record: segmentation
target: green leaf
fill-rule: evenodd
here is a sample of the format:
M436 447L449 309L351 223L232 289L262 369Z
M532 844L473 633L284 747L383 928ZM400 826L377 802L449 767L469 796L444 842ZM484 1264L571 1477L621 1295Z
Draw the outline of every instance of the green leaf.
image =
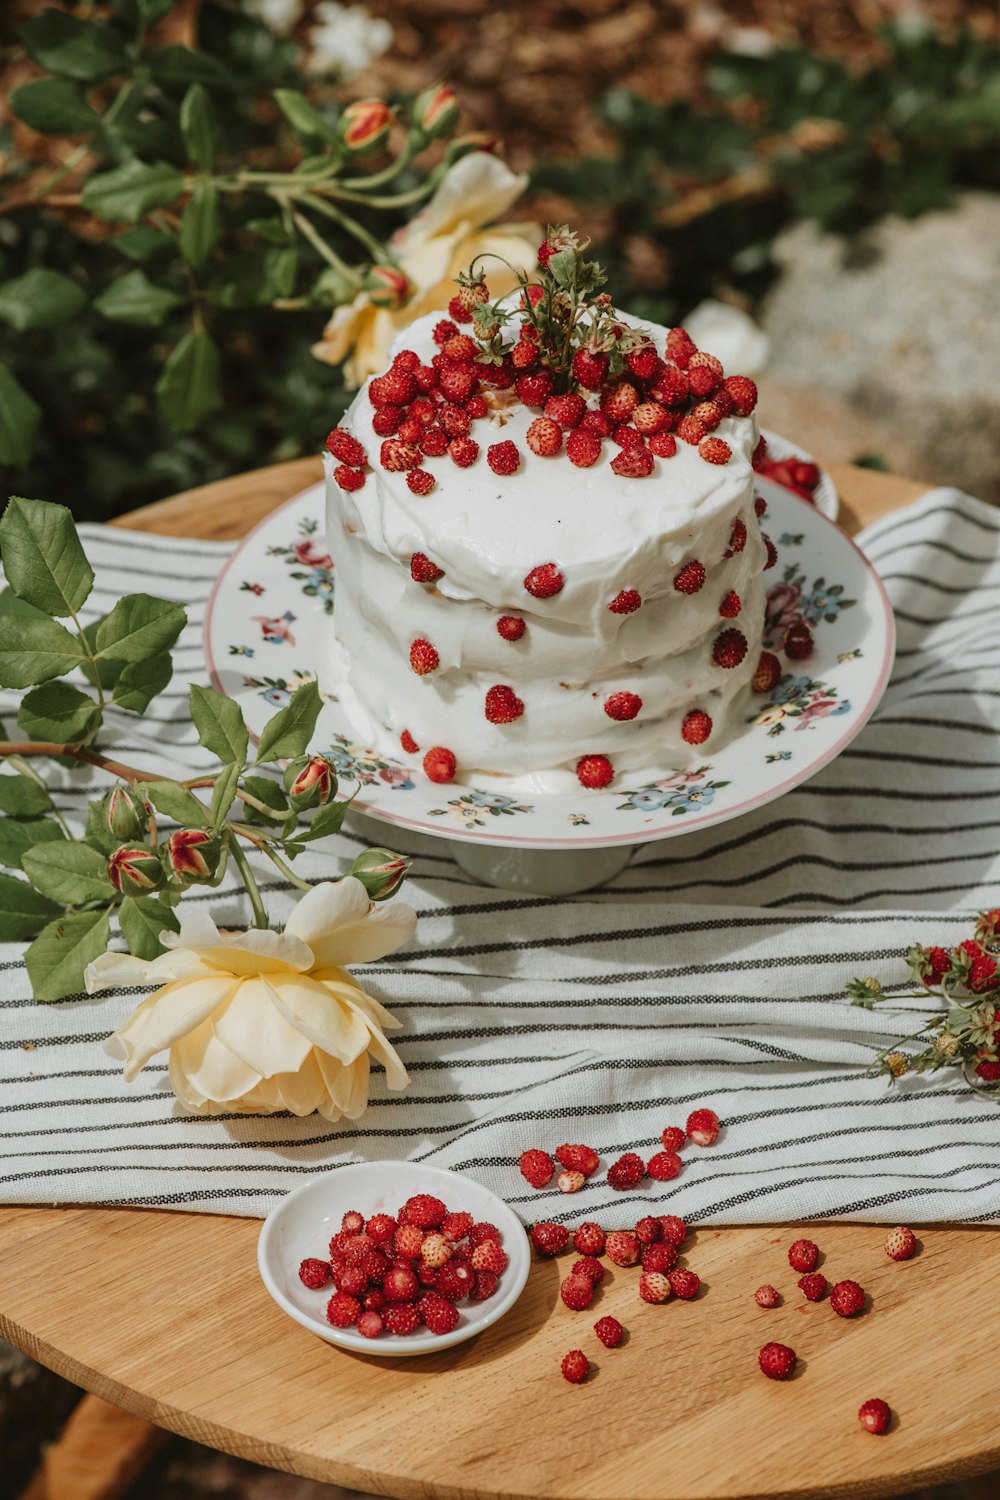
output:
M0 863L10 868L22 868L24 853L37 845L58 841L65 843L65 835L59 824L51 818L19 818L7 816L0 819Z
M61 505L13 496L0 520L0 546L7 581L18 597L49 615L64 617L75 614L90 595L95 577L85 554L69 510Z
M189 703L191 715L202 745L224 763L238 762L241 768L245 762L248 749L248 734L240 708L235 700L220 692L192 683L189 692Z
M143 594L125 595L99 623L95 634L96 656L99 662L105 661L131 663L143 662L168 650L175 642L186 622L186 614L182 607L168 601Z
M154 897L127 897L120 906L119 917L122 932L131 953L140 959L151 960L165 951L159 935L164 930L179 932L179 921L172 910Z
M83 656L79 642L62 626L51 620L8 619L0 632L0 686L16 688L31 687L65 674L81 663Z
M102 315L110 320L141 327L159 327L170 313L187 300L175 292L152 283L142 270L136 269L123 275L109 285L92 304Z
M275 89L274 98L285 117L295 130L305 135L319 138L333 144L338 144L337 130L311 103L301 92L289 89Z
M172 203L184 190L185 180L182 172L165 162L146 163L134 158L117 168L92 176L85 185L81 199L82 207L107 221L135 223L151 210Z
M122 841L112 833L105 823L103 813L103 798L91 801L88 805L84 837L88 845L97 849L106 856L110 856Z
M297 688L289 704L267 721L261 733L257 749L257 764L278 759L288 759L305 753L311 740L322 704L318 688L315 682L307 682Z
M269 821L283 822L289 817L289 806L287 797L279 783L269 778L250 775L244 778L243 789L268 808L274 812ZM244 815L248 821L264 821L264 815L254 808L244 805Z
M173 672L173 664L169 653L164 652L135 663L124 665L113 688L113 702L120 708L140 714L144 714L150 703L170 682Z
M37 740L50 740L65 744L75 744L89 740L100 724L101 712L97 704L90 696L65 682L50 682L29 692L22 701L16 721L28 737Z
M29 53L43 68L52 73L85 81L95 81L123 70L126 60L122 39L118 31L107 23L84 21L62 11L50 8L25 23L19 30L19 36Z
M215 110L208 92L203 83L198 82L191 85L183 99L180 111L181 130L190 159L205 171L210 171L220 143L220 133Z
M29 776L18 774L13 775L0 775L0 811L12 814L20 818L29 818L48 811L53 805L47 789Z
M49 919L59 913L59 907L41 895L25 882L8 875L0 874L0 941L21 941L34 937Z
M128 24L136 29L147 28L160 19L176 6L178 0L111 0L112 9Z
M241 763L236 761L229 763L216 780L211 805L211 818L214 826L219 827L227 815L234 801L242 768Z
M201 266L211 253L220 238L222 225L219 210L219 194L213 186L205 181L196 185L182 216L179 240L181 253L192 266Z
M0 463L22 468L30 460L41 415L41 408L25 391L5 364L0 364Z
M184 337L169 356L155 388L160 410L174 432L178 435L192 430L223 403L219 382L219 354L216 346L205 330L193 330Z
M25 961L31 981L34 998L40 1001L56 1001L83 992L86 967L107 949L110 938L109 919L103 911L93 911L62 916L48 924L25 954Z
M43 134L54 135L73 135L88 132L100 124L100 117L87 102L81 90L69 80L58 78L46 78L27 83L14 90L10 99L11 106L18 118L31 128Z
M320 808L308 826L300 829L295 836L295 841L299 843L307 843L339 832L350 805L350 799L331 802Z
M47 620L51 617L44 611L18 598L12 589L6 587L0 594L0 618L7 617L12 617L20 619L38 619Z
M45 896L68 905L78 905L93 901L113 900L116 894L107 873L107 861L104 856L84 843L65 841L57 846L50 842L25 851L22 865L33 885Z
M136 262L148 261L168 251L173 252L176 246L176 240L172 235L156 230L149 226L140 224L115 236L109 243L129 259Z
M178 44L168 47L147 49L144 56L155 80L164 89L177 92L199 82L211 89L231 93L236 89L235 81L228 69L213 56L204 51L196 51Z
M208 809L189 790L172 780L163 780L143 784L143 792L160 812L185 827L209 827L212 821Z
M50 327L67 321L76 315L86 302L86 294L76 282L56 271L42 267L36 267L22 275L0 285L0 317L18 331L34 328Z

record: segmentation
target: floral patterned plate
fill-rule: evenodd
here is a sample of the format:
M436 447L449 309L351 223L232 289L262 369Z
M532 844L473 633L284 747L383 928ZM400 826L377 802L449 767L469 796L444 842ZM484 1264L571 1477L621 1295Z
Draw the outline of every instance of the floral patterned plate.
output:
M855 737L881 699L893 660L894 628L891 607L877 575L855 545L815 507L774 484L759 485L768 500L768 529L780 548L769 596L766 645L776 649L788 625L804 620L814 632L816 648L807 662L793 662L769 697L747 694L740 731L704 761L665 767L651 780L625 774L608 790L529 795L460 784L436 785L424 776L419 757L391 757L358 742L328 682L334 579L324 537L324 489L319 483L286 502L245 538L219 576L210 599L205 622L205 652L214 685L239 701L253 735L301 682L315 677L326 700L312 748L330 754L344 783L360 782L354 807L374 818L467 843L542 850L628 845L683 833L738 816L785 793L819 771Z

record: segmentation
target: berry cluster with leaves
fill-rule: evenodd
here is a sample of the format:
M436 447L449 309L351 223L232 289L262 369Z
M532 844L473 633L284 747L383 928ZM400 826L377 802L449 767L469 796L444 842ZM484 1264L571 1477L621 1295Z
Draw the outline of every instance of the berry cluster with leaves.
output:
M14 774L0 774L0 862L24 876L0 874L0 940L32 940L25 957L35 999L53 1002L82 991L85 967L109 946L113 918L133 955L150 960L163 951L159 934L180 928L173 909L192 885L218 887L232 864L246 887L257 927L270 925L246 849L266 857L292 886L309 889L289 865L309 844L339 831L351 801L335 799L338 783L331 761L308 751L322 704L316 683L305 682L263 728L254 753L239 705L220 692L192 683L188 703L200 744L218 759L218 769L183 781L124 764L100 750L106 710L142 715L172 679L171 651L187 620L180 605L145 594L126 594L105 614L83 624L81 617L95 580L69 511L51 503L14 498L0 520L0 547L8 587L0 596L0 687L26 691L17 708L18 741L0 729L0 756ZM59 810L37 765L46 761L104 771L112 784L88 803L84 830L75 832ZM404 878L410 861L387 849L362 851L350 869L375 901L393 895ZM265 767L287 762L281 780L261 773ZM307 825L299 817L311 809L316 814Z
M886 990L876 978L854 979L847 988L853 1004L871 1010L882 1001L890 1005L900 1000L938 996L945 1006L915 1032L900 1038L881 1052L870 1071L887 1075L890 1085L910 1073L932 1072L944 1067L959 1067L975 1089L1000 1104L1000 908L980 913L973 936L950 949L913 945L906 954L906 963L920 988L912 991Z

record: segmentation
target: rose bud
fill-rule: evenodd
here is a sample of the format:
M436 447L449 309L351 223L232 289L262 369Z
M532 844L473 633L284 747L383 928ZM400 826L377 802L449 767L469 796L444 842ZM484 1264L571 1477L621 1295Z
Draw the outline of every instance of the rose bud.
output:
M167 846L167 862L170 870L181 882L186 884L210 881L217 872L222 851L220 838L217 834L203 829L179 829L170 836Z
M160 886L164 879L164 871L158 855L145 845L126 845L116 850L110 857L107 866L108 877L115 888L124 895L142 895Z
M412 111L412 122L428 141L440 138L450 133L458 119L459 105L455 92L449 85L437 84L426 89L415 98Z
M336 794L338 782L331 762L323 756L316 755L311 757L300 757L289 763L284 773L283 784L292 806L297 812L324 805Z
M383 848L368 849L357 857L352 866L351 873L361 882L370 898L375 901L381 901L393 895L399 888L411 864L410 859Z
M363 287L373 305L391 310L397 310L405 304L413 289L412 284L407 276L401 270L389 265L373 265L363 280Z
M370 154L384 147L393 118L393 114L386 102L380 99L365 99L350 104L341 115L339 126L341 138L348 151L357 154Z
M101 817L105 828L117 839L125 841L137 838L146 830L148 814L148 804L136 796L134 790L119 782L108 792L103 800Z
M444 164L447 168L463 157L475 151L482 151L492 154L496 152L498 145L497 137L488 133L476 131L467 133L453 139L446 148Z

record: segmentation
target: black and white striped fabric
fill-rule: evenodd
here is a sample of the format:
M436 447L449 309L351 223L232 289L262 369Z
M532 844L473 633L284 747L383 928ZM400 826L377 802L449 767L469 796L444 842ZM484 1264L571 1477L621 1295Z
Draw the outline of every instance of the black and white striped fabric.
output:
M108 1203L261 1215L304 1177L338 1163L388 1157L420 1159L474 1175L530 1219L552 1215L627 1220L652 1203L703 1223L743 1223L804 1218L1000 1222L1000 1112L948 1071L890 1090L865 1067L892 1036L916 1029L930 1005L909 1000L874 1014L849 1006L843 986L859 974L902 985L902 953L911 942L953 944L968 936L974 911L1000 896L1000 630L1000 513L954 491L941 489L871 528L861 540L889 587L899 622L898 663L881 709L856 742L811 782L736 822L645 848L607 890L559 900L519 896L470 884L438 840L393 830L390 841L415 856L406 895L421 916L412 947L357 972L367 987L405 1023L393 1038L412 1078L404 1094L388 1094L377 1074L364 1118L335 1126L316 1117L187 1117L178 1110L157 1061L129 1086L100 1044L138 1002L139 991L39 1006L32 1001L18 945L0 951L0 1202ZM122 717L110 726L121 758L195 775L207 762L186 716L186 681L206 680L200 634L205 602L227 548L86 527L84 540L97 570L96 610L136 586L186 603L191 623L176 652L176 679L145 721ZM715 1108L726 1129L712 1150L687 1149L681 1177L618 1195L600 1178L573 1199L528 1188L515 1167L522 1149L576 1140L592 1143L606 1164L628 1149L651 1155L665 1124L680 1124L696 1104ZM314 854L298 866L314 882L344 869L360 845L386 839L386 829L356 818L340 840L340 861ZM196 894L221 922L247 920L235 885ZM273 921L286 918L295 893L261 873ZM60 806L75 816L89 793L76 776L59 791Z

